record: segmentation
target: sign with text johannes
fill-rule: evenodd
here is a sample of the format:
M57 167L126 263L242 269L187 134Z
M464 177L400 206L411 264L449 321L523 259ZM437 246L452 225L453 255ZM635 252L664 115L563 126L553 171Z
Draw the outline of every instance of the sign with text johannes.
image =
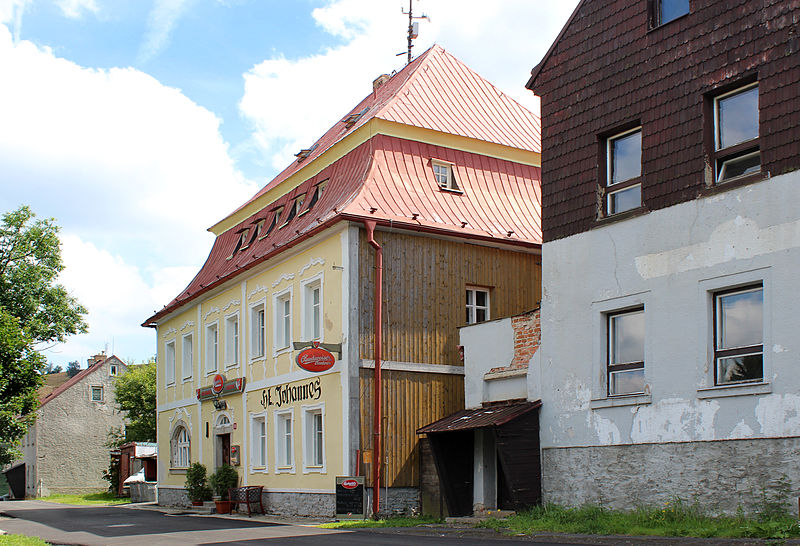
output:
M335 358L332 353L320 347L319 341L314 341L311 346L299 352L296 358L298 366L307 371L317 373L329 370L335 364Z

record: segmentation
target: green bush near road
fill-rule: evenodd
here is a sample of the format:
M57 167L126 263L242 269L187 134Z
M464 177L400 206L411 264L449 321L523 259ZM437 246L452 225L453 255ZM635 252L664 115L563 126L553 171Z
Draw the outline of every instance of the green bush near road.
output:
M550 532L605 535L714 537L721 538L756 538L781 539L800 537L800 526L796 518L787 514L771 514L753 518L741 514L735 517L725 516L707 516L695 505L688 504L678 499L658 508L641 508L631 511L618 511L590 505L577 508L567 508L556 505L546 505L503 519L488 519L477 526L517 534L530 534L538 532Z
M0 546L48 546L48 543L36 537L27 537L29 536L14 534L16 535L0 535Z
M424 516L418 517L395 517L377 520L350 520L327 523L317 526L323 528L342 529L365 528L407 527L411 527L430 524L443 523L445 520Z

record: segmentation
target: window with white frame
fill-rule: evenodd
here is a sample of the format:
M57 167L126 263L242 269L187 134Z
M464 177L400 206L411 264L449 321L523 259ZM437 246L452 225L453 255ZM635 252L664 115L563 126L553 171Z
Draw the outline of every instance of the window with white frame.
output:
M303 304L304 308L303 317L303 340L318 340L322 339L322 287L320 278L304 284L303 297Z
M293 420L294 415L292 410L275 413L276 425L275 424L276 443L276 471L294 471L294 465Z
M466 287L466 324L473 324L489 320L490 316L490 311L489 290L485 288Z
M94 402L103 402L103 386L91 386L91 400Z
M642 132L640 127L610 137L606 139L605 162L606 169L605 192L605 213L609 216L617 214L642 206L641 195Z
M193 334L187 334L182 337L182 377L184 380L192 378L193 373Z
M275 296L275 318L274 347L276 351L282 350L290 347L291 343L291 292L285 292Z
M644 348L645 322L644 307L620 312L608 313L607 318L607 349L608 353L607 368L608 396L639 394L644 393Z
M689 13L690 11L689 0L654 0L650 3L651 15L651 27L656 27L667 23Z
M167 386L175 383L176 360L175 341L173 340L165 343L165 382Z
M111 376L115 376L118 374L118 370L117 365L113 364L112 363L109 367L109 375Z
M459 188L455 178L454 167L452 164L446 162L435 160L431 161L435 180L441 189L459 191Z
M182 425L178 425L174 431L170 442L171 456L171 466L174 468L187 468L190 464L191 459L190 454L191 443L188 429Z
M719 183L753 174L758 174L761 170L761 162L759 144L759 130L758 83L753 83L717 96L713 98L714 159L716 182Z
M266 443L267 439L266 432L266 417L262 415L253 418L252 435L252 466L258 468L266 468L267 464L267 448Z
M250 352L251 358L259 358L264 356L265 352L265 301L251 307L250 312Z
M714 307L714 341L715 385L725 385L752 382L759 382L763 380L763 285L751 286L716 292L713 297Z
M303 419L304 436L303 440L304 444L304 471L320 471L324 472L325 462L325 445L324 422L324 404L312 407L304 408Z
M239 359L239 317L238 314L226 317L225 322L225 366L230 367L238 365Z
M214 323L206 325L206 335L205 368L206 374L215 373L218 369L218 327L217 323Z

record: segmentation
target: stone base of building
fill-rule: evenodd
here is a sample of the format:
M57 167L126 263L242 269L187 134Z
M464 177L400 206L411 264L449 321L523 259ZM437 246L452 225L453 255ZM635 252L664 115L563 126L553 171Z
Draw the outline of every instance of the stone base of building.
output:
M783 504L787 511L794 511L800 480L800 437L673 443L641 444L564 448L546 448L542 450L543 501L569 506L595 504L614 509L632 509L642 506L661 506L678 498L689 504L696 504L709 513L734 513L741 507L747 514Z
M291 492L285 492L265 491L262 496L262 501L265 511L269 514L291 516L332 517L336 514L335 493ZM388 515L413 515L419 513L420 501L419 489L415 488L389 488L388 491L381 488L380 507L380 513ZM184 489L158 487L158 504L163 506L190 507L191 503ZM371 514L372 489L367 487L366 511Z

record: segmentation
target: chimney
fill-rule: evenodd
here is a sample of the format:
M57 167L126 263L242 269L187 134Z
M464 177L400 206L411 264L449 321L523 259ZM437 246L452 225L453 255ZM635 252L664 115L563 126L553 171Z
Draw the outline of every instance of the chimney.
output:
M392 77L388 74L383 74L376 78L373 82L373 92L377 91L378 88L391 78Z
M100 361L104 361L107 357L104 351L103 351L87 359L87 367L90 367Z

